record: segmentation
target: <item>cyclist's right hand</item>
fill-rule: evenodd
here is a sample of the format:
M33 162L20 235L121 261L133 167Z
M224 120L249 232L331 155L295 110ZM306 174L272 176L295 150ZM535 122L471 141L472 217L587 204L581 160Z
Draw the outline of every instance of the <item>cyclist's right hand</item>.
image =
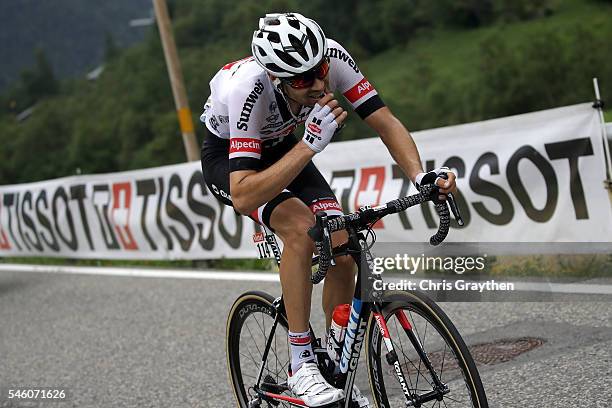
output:
M319 100L314 106L305 123L305 131L303 141L308 147L316 153L320 153L329 143L336 130L347 116L347 112L340 107L338 101L334 99L333 93L327 93L324 97Z

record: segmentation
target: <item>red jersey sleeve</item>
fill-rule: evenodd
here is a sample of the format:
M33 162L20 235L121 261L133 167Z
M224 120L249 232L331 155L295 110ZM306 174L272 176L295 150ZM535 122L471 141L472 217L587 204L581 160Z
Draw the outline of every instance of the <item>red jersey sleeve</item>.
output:
M356 112L363 118L368 116L375 111L385 106L375 88L363 74L352 57L339 43L332 39L328 39L328 50L327 54L330 59L330 85L333 91L340 91Z

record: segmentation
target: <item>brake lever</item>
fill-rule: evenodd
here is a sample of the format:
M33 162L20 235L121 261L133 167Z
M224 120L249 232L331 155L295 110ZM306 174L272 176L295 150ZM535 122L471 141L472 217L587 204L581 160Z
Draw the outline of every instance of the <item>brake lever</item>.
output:
M451 211L453 214L459 226L464 226L464 222L462 218L458 207L455 199L453 193L448 193L447 198Z
M330 257L330 263L331 267L336 265L335 258L333 257L331 236L328 229L327 222L327 216L324 217L325 221L323 229L323 243L326 250Z
M459 226L464 226L464 222L462 218L458 207L455 199L453 193L448 193L447 196L447 201L452 212ZM440 172L439 177L443 179L448 180L448 174L446 173L441 173Z
M332 244L331 235L329 232L327 220L327 215L322 212L317 212L315 216L316 219L315 224L308 232L309 236L315 241L319 241L322 245L322 250L326 252L330 257L330 262L331 266L335 266L336 264L335 260L332 255ZM319 254L320 256L324 254Z

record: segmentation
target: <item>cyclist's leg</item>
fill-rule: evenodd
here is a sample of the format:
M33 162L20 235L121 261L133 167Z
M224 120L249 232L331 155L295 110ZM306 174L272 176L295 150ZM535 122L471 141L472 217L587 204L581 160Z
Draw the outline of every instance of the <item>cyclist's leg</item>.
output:
M334 308L340 304L351 303L355 287L355 281L356 265L352 258L348 255L336 258L336 266L331 267L324 282L322 298L322 307L326 317L326 329L329 329ZM348 241L348 233L345 231L339 231L332 234L332 241L334 246L340 245Z
M280 267L280 277L290 332L303 332L308 331L309 325L312 285L310 281L311 267L311 260L314 248L313 242L307 234L307 230L313 225L314 217L306 205L295 197L291 197L273 207L269 219L269 226L273 229L283 242L283 248L282 261Z
M308 229L314 224L314 216L306 205L296 198L292 197L277 205L271 213L270 220L270 225L280 237L284 245L280 274L290 331L301 332L308 330L311 301L312 286L310 282L311 266L310 260L314 249L312 241L307 234ZM326 318L328 328L331 320L331 315L335 306L344 303L350 303L354 290L355 262L348 256L336 258L336 266L331 267L325 280L322 303ZM345 231L332 234L333 245L338 245L346 242L348 236Z
M314 246L306 232L313 223L314 218L308 207L286 189L276 197L252 213L250 217L260 224L267 226L276 232L284 243L284 247L280 269L281 282L290 331L302 333L309 330L309 322L310 302L312 287L309 280L311 259ZM229 159L228 155L229 141L221 139L206 133L202 151L202 168L205 181L209 189L216 198L225 205L232 206L229 181ZM265 157L268 165L290 148L292 140L266 151Z
M342 210L331 188L314 164L311 161L286 189L290 191L303 201L313 214L319 211L325 211L328 216L342 215ZM351 256L336 257L336 266L330 268L324 283L322 305L326 318L326 329L330 325L332 313L336 305L350 303L354 292L356 266ZM334 246L341 245L349 239L346 231L339 231L332 234L332 241ZM311 223L315 222L313 217Z

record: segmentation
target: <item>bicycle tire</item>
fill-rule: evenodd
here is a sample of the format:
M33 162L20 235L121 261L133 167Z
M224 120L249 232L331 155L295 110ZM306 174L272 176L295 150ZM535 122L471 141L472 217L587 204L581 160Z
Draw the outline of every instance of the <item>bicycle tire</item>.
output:
M419 378L427 379L425 368L403 329L398 328L398 318L395 313L401 310L411 323L413 330L431 362L434 369L442 382L449 385L450 393L443 395L443 402L436 400L423 403L422 407L463 407L488 408L486 394L476 366L467 346L451 321L438 305L421 292L388 292L383 299L383 314L395 349L404 366L403 370L410 393L424 394L428 389L419 390ZM369 320L366 341L366 358L371 391L377 408L396 408L405 406L405 398L392 366L383 355L387 353L373 313ZM439 336L432 340L432 334L427 338L429 324ZM397 389L397 404L392 403L396 400L391 396L391 391ZM445 361L448 356L447 368L451 372L444 372ZM428 380L427 385L430 391L434 388ZM390 373L384 373L388 367ZM408 350L403 349L405 344Z
M229 313L226 328L226 355L229 379L238 407L243 408L248 408L249 399L253 394L249 395L249 388L255 385L256 378L267 339L273 324L275 309L273 305L274 298L265 292L257 291L251 291L243 294L235 301ZM271 358L274 352L275 343L272 345L264 371L264 376L269 376L279 383L286 381L286 366L289 360L290 354L286 356L287 362ZM288 325L285 317L281 316L274 336L285 342L286 350L289 350L287 336ZM290 405L280 402L278 406L286 407ZM275 369L271 368L268 364L276 364ZM250 322L255 320L257 324L253 324L249 327ZM252 331L257 331L257 337ZM249 349L248 355L244 349ZM257 318L256 314L262 315Z

